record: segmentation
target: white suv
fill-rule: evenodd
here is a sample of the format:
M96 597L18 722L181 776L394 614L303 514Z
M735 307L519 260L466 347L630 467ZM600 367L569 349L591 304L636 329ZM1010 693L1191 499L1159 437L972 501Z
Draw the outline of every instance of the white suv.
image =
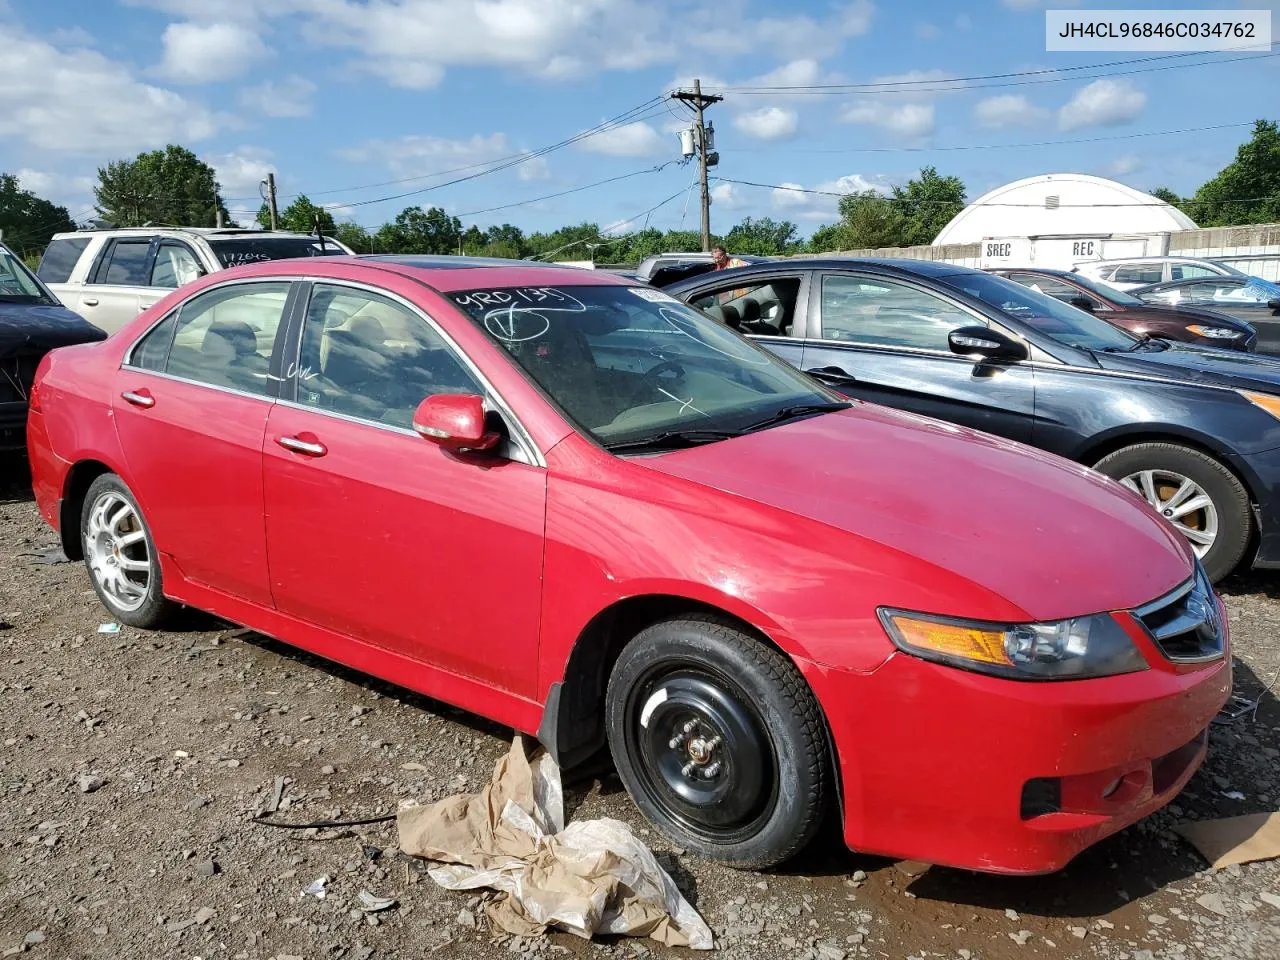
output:
M353 251L330 238L304 234L228 228L140 228L132 229L91 230L55 234L43 256L37 274L65 306L112 334L174 289L206 274L253 262L324 255L351 255Z
M1146 257L1094 261L1076 264L1072 271L1096 281L1100 281L1121 290L1128 290L1149 284L1175 280L1208 278L1218 276L1247 276L1236 268L1211 260L1187 257L1165 256Z

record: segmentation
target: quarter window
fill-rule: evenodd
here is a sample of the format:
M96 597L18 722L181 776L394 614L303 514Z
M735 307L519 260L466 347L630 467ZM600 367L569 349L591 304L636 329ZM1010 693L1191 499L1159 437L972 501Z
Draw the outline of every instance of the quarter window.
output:
M165 352L166 326L172 323L170 344L163 366L164 372L185 379L261 395L275 395L274 381L269 377L270 360L290 286L288 282L265 282L222 287L199 295L186 302L173 314L150 332L133 357L136 366L155 364Z
M442 393L485 394L484 389L437 332L419 316L390 299L368 292L316 283L309 304L302 335L300 362L297 377L299 402L315 408L410 430L415 409L425 397Z
M159 245L151 272L149 285L158 288L174 289L196 279L204 273L193 252L184 244L167 241Z
M68 281L82 253L89 243L89 238L53 239L45 250L37 271L39 278L47 283L64 283Z
M876 278L830 275L823 278L821 295L822 335L825 339L949 352L948 335L955 328L982 323L969 314L933 295L893 281Z
M150 240L143 238L133 240L116 240L105 254L106 260L98 267L93 283L114 285L145 286L149 283L148 259L150 247Z

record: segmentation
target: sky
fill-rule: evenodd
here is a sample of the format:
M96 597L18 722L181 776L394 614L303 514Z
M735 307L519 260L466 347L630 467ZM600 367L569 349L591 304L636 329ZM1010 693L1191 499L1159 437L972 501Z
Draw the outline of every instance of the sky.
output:
M100 165L172 143L182 143L214 167L233 218L252 220L265 173L275 171L282 207L298 192L331 207L336 217L375 227L409 205L438 206L482 227L509 221L531 232L589 220L610 231L698 227L696 165L680 163L679 130L689 125L690 111L665 96L694 79L726 98L708 110L720 159L713 180L712 228L723 231L746 216L793 220L803 236L836 216L836 193L901 184L926 164L963 178L971 199L1000 184L1041 173L1078 172L1112 177L1144 190L1162 186L1189 193L1231 160L1254 119L1279 119L1280 55L1205 54L1081 70L1159 53L1046 53L1044 9L1072 4L1031 0L821 0L693 2L670 0L0 0L0 171L17 174L25 187L67 206L75 219L93 215L92 188ZM1280 2L1126 2L1121 8L1271 8L1280 34ZM486 170L500 160L505 169L450 185L447 181ZM863 86L812 93L787 88L839 85Z

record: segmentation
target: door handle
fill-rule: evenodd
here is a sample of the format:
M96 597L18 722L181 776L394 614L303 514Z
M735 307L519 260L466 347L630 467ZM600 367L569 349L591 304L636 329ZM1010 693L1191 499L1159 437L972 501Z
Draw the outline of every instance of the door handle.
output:
M82 303L84 306L93 307L97 306L99 304L99 300L96 298L82 298Z
M835 365L811 369L804 371L809 375L823 382L852 384L858 382L857 378L840 367Z
M276 438L277 444L289 450L309 456L316 457L324 456L327 452L326 446L314 439L310 440L295 436L284 436Z
M121 395L124 400L133 405L144 408L150 408L154 406L156 401L152 395L145 389L138 391L125 391Z

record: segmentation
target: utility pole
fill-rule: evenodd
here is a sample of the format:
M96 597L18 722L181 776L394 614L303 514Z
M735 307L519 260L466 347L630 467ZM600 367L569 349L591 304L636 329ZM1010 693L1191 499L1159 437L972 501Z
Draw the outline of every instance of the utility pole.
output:
M275 232L278 228L278 217L277 200L275 178L274 172L268 172L266 176L265 183L267 190L267 194L266 198L268 204L270 221L270 229Z
M718 154L711 152L707 129L704 120L704 112L705 108L722 101L724 97L716 95L704 95L701 90L700 79L695 78L693 92L677 91L671 97L693 105L696 113L696 143L699 155L701 199L701 243L703 252L710 252L710 197L708 181L708 167L718 164Z

